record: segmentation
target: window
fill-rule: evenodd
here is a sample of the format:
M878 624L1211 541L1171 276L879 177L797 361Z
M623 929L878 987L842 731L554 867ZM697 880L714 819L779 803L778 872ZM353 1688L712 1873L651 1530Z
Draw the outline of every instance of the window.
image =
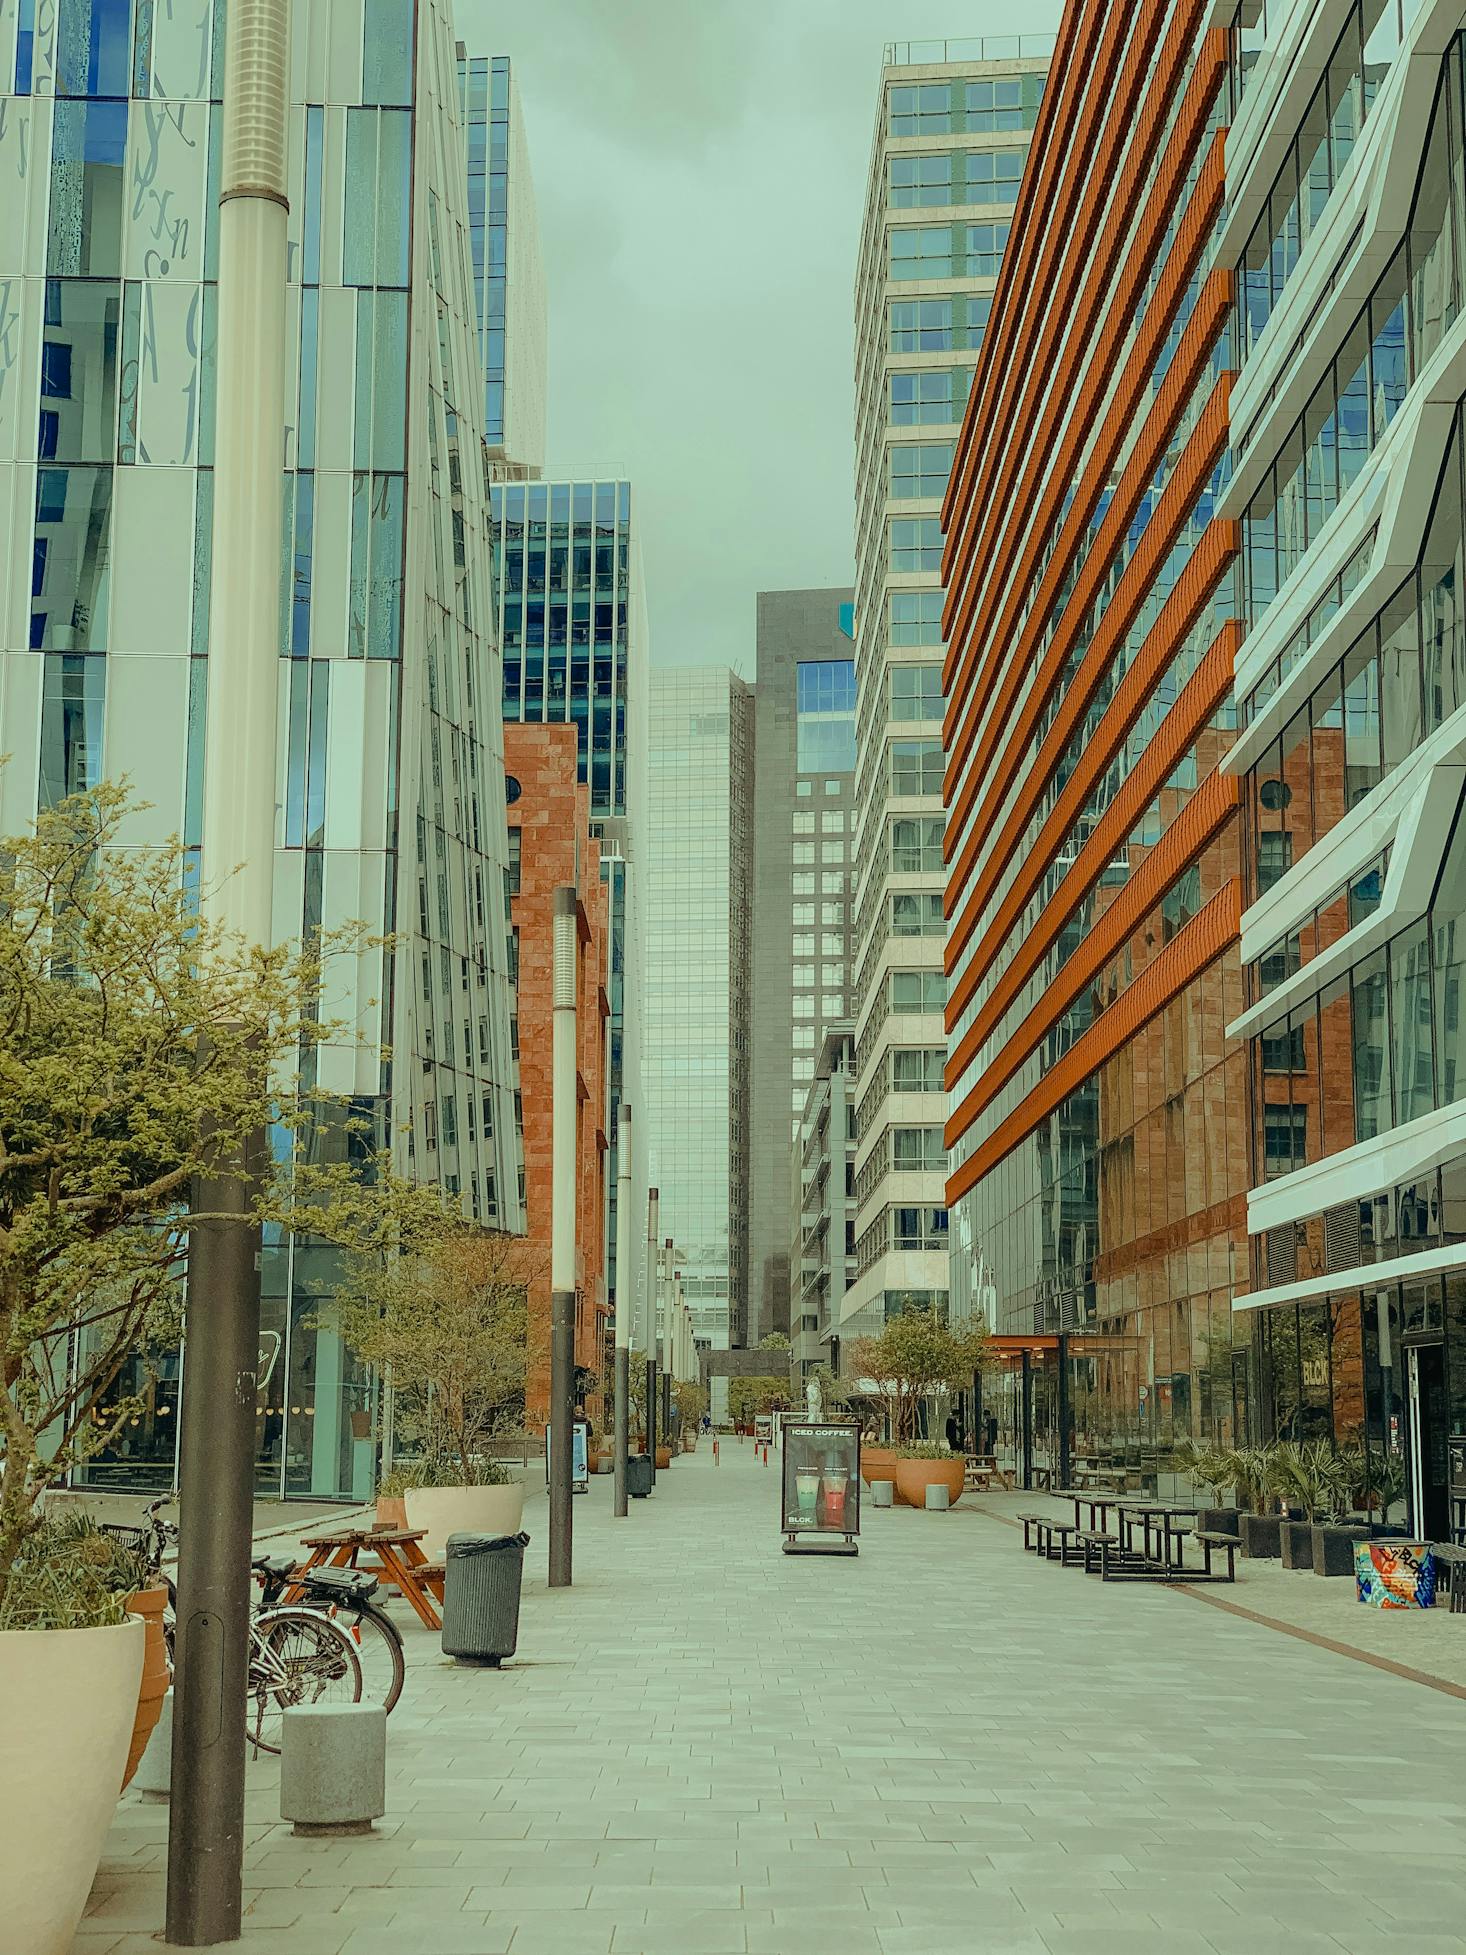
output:
M793 1026L792 1035L793 1049L798 1050L812 1049L814 1042L814 1025L797 1025Z
M797 872L792 875L792 891L795 896L813 895L815 891L815 879L812 872Z
M948 424L960 421L964 414L972 376L971 368L955 367L935 370L915 370L895 372L888 375L888 419L894 425Z
M888 276L892 281L944 278L963 275L954 250L954 227L947 225L893 228L889 234Z
M942 641L942 616L945 594L941 589L912 591L892 591L889 595L889 642L896 647L928 646L939 645Z
M799 780L796 784L796 795L801 798L809 798L813 792L813 783L807 780Z
M888 347L891 352L939 351L965 344L965 340L955 336L954 308L960 305L960 300L946 297L938 299L893 300L888 307Z
M41 459L111 464L116 452L116 376L121 290L115 282L49 279L45 289L45 322L41 374L42 422Z
M343 283L349 286L404 287L408 284L412 134L413 118L410 109L348 108L347 113L344 264Z
M1268 832L1258 836L1258 889L1260 895L1272 888L1292 866L1293 835L1286 832Z
M815 953L815 940L813 934L796 934L792 940L792 955L796 958L812 958Z
M521 891L522 865L522 829L512 825L508 830L509 858L508 869L510 896L518 896Z
M844 784L839 778L834 779L826 779L823 784L823 790L826 796L835 795L840 793Z
M792 1014L795 1019L812 1019L814 1015L814 999L812 995L796 995L792 1001Z
M826 931L822 933L820 949L823 957L843 957L845 953L845 943L842 933Z
M895 1128L891 1135L892 1146L891 1165L897 1171L944 1171L946 1164L941 1127L929 1126L914 1128Z
M943 1013L946 1002L946 977L941 970L911 972L894 971L889 973L889 995L891 1012L898 1014Z
M816 982L815 967L814 963L799 963L792 966L791 981L795 988L803 987L812 988Z
M58 100L54 107L46 271L53 276L119 278L121 267L124 157L127 143L128 105L126 101Z
M795 928L812 928L815 920L813 903L804 902L792 904L792 923Z
M951 151L932 154L906 154L892 157L888 164L888 203L893 208L903 208L947 205L954 201L952 191L955 164L962 160Z
M939 892L898 892L889 896L891 933L900 936L944 936L946 927L943 909L943 895Z
M121 0L71 0L52 15L56 19L55 92L58 96L95 97L126 97L130 91L130 7ZM21 8L22 21L28 10Z
M821 845L821 861L827 865L843 865L845 858L845 844L841 841L824 841Z
M41 729L38 801L42 808L52 807L67 796L94 788L102 778L104 704L107 662L106 658L52 653L45 660Z
M943 821L936 817L904 817L895 819L890 824L891 852L891 870L897 873L940 871L943 866Z
M892 519L889 530L889 568L894 574L940 571L944 539L939 517Z
M844 810L824 810L821 819L821 829L824 834L844 834L846 826L846 820Z
M995 80L966 82L964 86L965 128L970 131L988 131L995 132L1033 128L1045 78L1039 73Z
M1013 204L1016 200L1027 153L1025 148L984 150L967 154L964 159L964 195L958 201L974 204Z
M937 795L941 793L944 770L943 746L940 740L894 740L889 745L889 791L894 796Z
M845 877L843 872L822 872L820 880L821 895L838 895L843 893L845 885Z
M856 686L854 660L800 661L797 674L797 766L800 772L852 771L855 763L855 726ZM795 816L795 829L804 831L801 819Z
M1264 1036L1260 1040L1263 1072L1285 1074L1291 1071L1303 1072L1304 1067L1304 1032L1300 1025Z
M894 445L889 452L889 495L892 500L909 500L921 498L941 498L945 493L952 465L953 447L950 442L914 445Z
M792 861L796 866L811 865L815 859L815 844L811 841L797 841L792 844Z
M844 923L845 906L843 901L833 901L825 900L820 903L820 920L822 925L840 925Z
M844 1006L843 992L821 994L821 1013L826 1020L831 1020L839 1017L843 1014Z
M114 470L110 467L39 468L37 476L30 635L31 649L78 652L106 650L109 605L110 523Z
M944 1048L897 1049L891 1053L891 1082L893 1090L905 1092L940 1092L944 1090L943 1075L946 1057Z
M892 1246L898 1250L945 1250L948 1240L948 1219L945 1207L897 1207L892 1210Z
M792 819L792 827L794 835L813 835L815 827L815 820L813 811L795 810Z
M889 132L891 136L926 136L948 133L953 129L952 84L942 83L893 86L889 92Z
M997 222L965 226L965 271L967 276L996 278L1011 226L1006 222Z
M889 675L889 718L894 721L941 721L944 707L940 665L904 665L891 668Z
M1273 1178L1290 1173L1306 1161L1306 1132L1307 1110L1304 1106L1287 1105L1283 1106L1266 1106L1263 1111L1264 1177Z

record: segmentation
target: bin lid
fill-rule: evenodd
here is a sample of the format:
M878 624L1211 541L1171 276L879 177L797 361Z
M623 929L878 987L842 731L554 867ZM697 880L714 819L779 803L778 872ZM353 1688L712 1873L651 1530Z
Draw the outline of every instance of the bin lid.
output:
M530 1537L522 1532L510 1535L498 1535L483 1533L460 1532L449 1535L447 1543L447 1555L451 1558L462 1558L504 1551L515 1548L521 1549L529 1544Z

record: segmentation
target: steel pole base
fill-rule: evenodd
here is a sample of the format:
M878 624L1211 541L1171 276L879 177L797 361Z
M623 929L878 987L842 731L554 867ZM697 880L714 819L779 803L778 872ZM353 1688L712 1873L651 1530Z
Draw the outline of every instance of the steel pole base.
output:
M628 1509L627 1467L629 1448L629 1352L624 1345L617 1345L614 1354L614 1438L613 1443L614 1499L614 1518L626 1517Z
M551 1359L551 1423L549 1515L548 1585L553 1588L572 1585L573 1471L573 1402L575 1291L557 1290L552 1295Z

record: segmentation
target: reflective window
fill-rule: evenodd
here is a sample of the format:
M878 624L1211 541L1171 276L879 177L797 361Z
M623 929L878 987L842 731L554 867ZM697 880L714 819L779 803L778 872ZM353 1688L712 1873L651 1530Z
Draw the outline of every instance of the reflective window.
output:
M940 519L935 517L892 519L889 529L889 567L892 572L900 574L940 570L944 540Z
M37 480L30 641L33 650L104 651L107 645L112 470L103 466L39 469Z
M889 643L896 647L928 646L939 645L942 641L942 614L945 598L944 592L939 588L931 590L911 591L894 591L889 594Z
M117 375L120 287L116 282L51 279L47 281L41 380L41 407L47 431L41 442L41 459L65 462L111 462L116 452Z
M971 368L957 367L923 371L895 371L888 376L888 418L893 425L947 424L960 421L965 411L972 375Z
M58 96L83 97L125 97L129 94L131 45L131 0L60 0L56 16L55 66L55 91Z
M365 0L362 99L364 103L411 107L413 99L414 0Z
M128 110L126 101L57 100L54 110L46 272L54 277L120 277L124 166Z
M940 665L895 665L889 671L889 717L893 720L939 720L943 717L944 705Z
M38 802L42 808L52 807L65 797L95 787L103 777L102 744L106 670L106 658L61 654L46 657L42 709Z
M407 286L409 274L412 114L406 110L348 109L343 280L346 285Z
M408 359L407 332L408 300L404 291L362 291L357 298L354 436L354 467L396 472L405 468L405 431Z
M888 755L889 777L889 791L892 795L905 796L940 794L945 768L943 746L941 740L895 740L890 743Z
M940 969L911 972L893 971L888 974L890 1010L898 1014L939 1014L944 1010L946 1002L946 982L944 973Z
M895 444L889 450L889 497L893 500L928 498L939 499L945 495L953 459L953 443L932 443L915 445Z

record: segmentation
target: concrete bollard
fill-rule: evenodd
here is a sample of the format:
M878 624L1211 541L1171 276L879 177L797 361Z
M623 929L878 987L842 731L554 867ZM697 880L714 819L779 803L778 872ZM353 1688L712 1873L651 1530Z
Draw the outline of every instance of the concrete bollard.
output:
M894 1483L888 1480L875 1480L870 1483L870 1493L872 1505L878 1508L891 1508L894 1503Z
M170 1797L172 1738L174 1695L171 1688L164 1697L158 1721L141 1758L131 1785L146 1802L167 1802Z
M925 1510L930 1511L943 1511L949 1509L951 1504L949 1487L945 1484L929 1483L925 1489Z
M373 1821L385 1813L386 1711L378 1704L323 1704L288 1708L282 1716L280 1818L291 1821L295 1835L358 1834L371 1832Z

